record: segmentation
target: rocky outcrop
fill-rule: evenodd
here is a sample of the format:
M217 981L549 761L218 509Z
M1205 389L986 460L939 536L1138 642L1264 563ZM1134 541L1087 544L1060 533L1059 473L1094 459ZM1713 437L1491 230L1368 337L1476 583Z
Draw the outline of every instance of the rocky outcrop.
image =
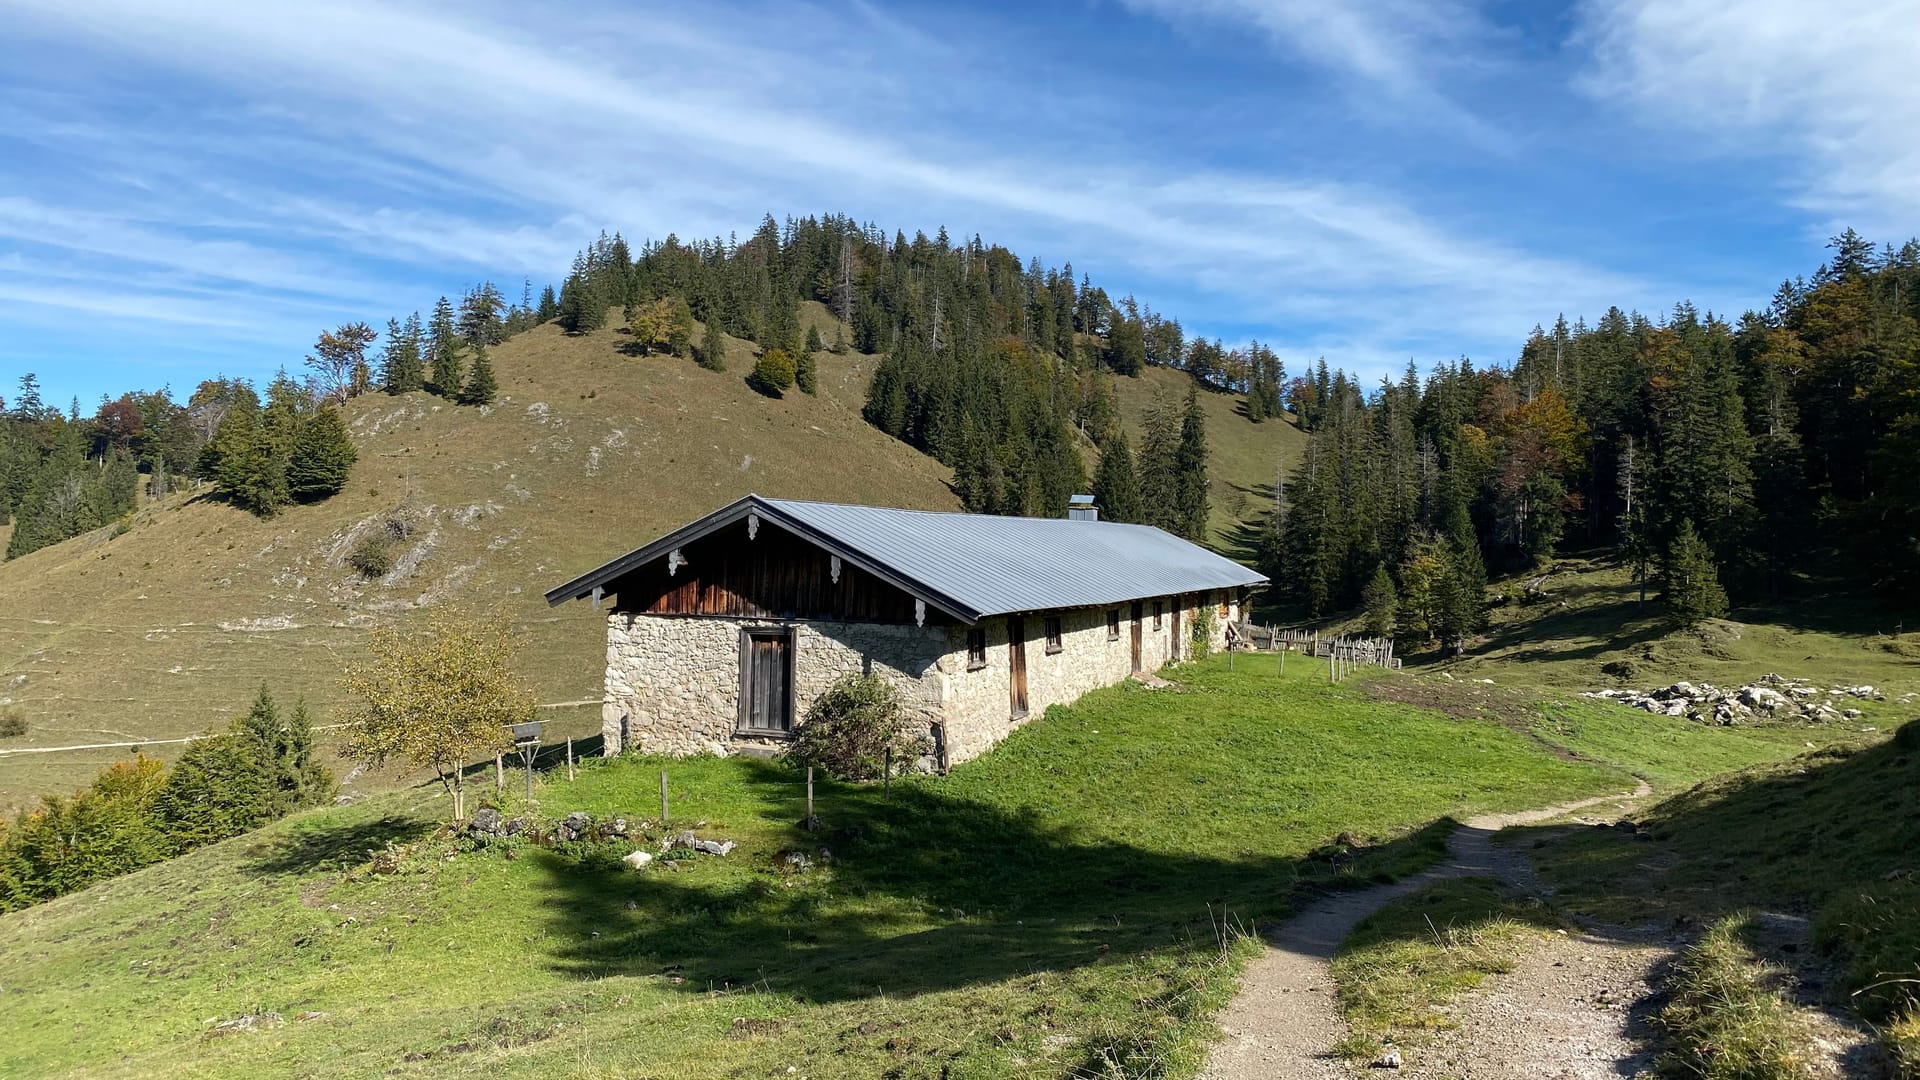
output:
M1730 726L1755 718L1817 722L1858 719L1862 714L1858 709L1842 707L1849 699L1884 701L1886 696L1870 685L1821 688L1809 682L1770 673L1753 683L1732 688L1682 681L1651 691L1605 689L1586 693L1584 697L1605 700L1647 712Z

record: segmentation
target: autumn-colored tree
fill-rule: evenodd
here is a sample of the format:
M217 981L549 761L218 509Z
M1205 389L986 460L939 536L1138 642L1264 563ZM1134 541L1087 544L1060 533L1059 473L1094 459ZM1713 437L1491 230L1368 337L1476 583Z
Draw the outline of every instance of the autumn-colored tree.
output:
M342 324L337 330L321 332L313 353L306 357L306 366L314 371L320 395L325 400L340 402L368 388L371 382L370 369L365 356L366 349L377 339L377 333L365 322Z
M396 763L408 768L431 768L452 797L454 820L466 817L462 770L468 762L508 748L508 725L529 721L535 712L532 694L510 669L516 640L506 615L474 616L449 608L433 615L423 630L408 634L393 626L377 628L370 633L372 661L349 668L342 684L356 702L343 748L346 755L376 768Z

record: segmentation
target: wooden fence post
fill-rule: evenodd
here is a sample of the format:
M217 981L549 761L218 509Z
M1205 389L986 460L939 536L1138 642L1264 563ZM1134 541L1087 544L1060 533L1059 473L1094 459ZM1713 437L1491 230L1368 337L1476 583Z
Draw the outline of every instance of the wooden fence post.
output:
M884 753L883 772L883 798L890 802L890 791L893 751L892 746L887 746Z
M504 788L504 772L503 755L497 754L495 762L496 768L496 792L503 792Z
M807 769L806 782L806 810L805 821L806 827L810 832L814 827L815 822L814 805L814 767L810 765Z
M668 777L666 770L661 770L660 777L661 825L665 826L669 819Z
M567 778L570 783L575 780L574 756L573 752L572 739L569 737L566 741L566 756Z

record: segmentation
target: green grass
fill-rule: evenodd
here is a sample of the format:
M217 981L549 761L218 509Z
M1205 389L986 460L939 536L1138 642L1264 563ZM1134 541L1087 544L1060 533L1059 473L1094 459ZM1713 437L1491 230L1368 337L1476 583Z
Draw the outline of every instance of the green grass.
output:
M1000 749L945 776L896 782L891 803L876 788L820 784L821 833L802 833L803 781L780 764L745 759L590 763L572 784L550 777L537 791L542 813L657 814L657 772L669 771L676 821L742 844L727 858L701 856L636 875L611 863L625 848L466 850L432 833L445 801L420 788L314 813L0 920L0 985L7 990L9 1037L0 1048L0 1075L437 1075L718 1077L736 1075L890 1076L1191 1075L1249 946L1221 930L1279 917L1310 892L1412 872L1439 856L1450 815L1509 809L1622 788L1618 771L1555 757L1525 735L1494 724L1368 701L1355 687L1220 659L1181 670L1178 690L1104 689L1017 732ZM208 1038L207 1021L271 1009L286 1020L254 1033ZM393 842L405 851L394 874L369 873L366 852ZM798 875L781 871L783 849L833 854Z
M1730 686L1773 672L1833 685L1869 683L1890 691L1889 698L1920 690L1920 631L1920 615L1888 609L1871 598L1812 581L1797 582L1798 593L1782 603L1736 609L1728 620L1713 620L1694 631L1671 631L1661 620L1661 604L1653 597L1642 607L1628 568L1614 559L1559 559L1550 570L1493 582L1489 592L1514 598L1492 607L1490 631L1465 656L1436 664L1460 677L1523 681L1531 685L1583 690L1614 686L1658 687L1680 679ZM1548 597L1537 603L1520 603L1523 582L1545 576ZM1869 724L1899 711L1891 705L1848 703L1867 712ZM1601 670L1619 664L1631 673L1622 679ZM1420 656L1422 663L1436 663L1436 657Z
M1920 821L1920 723L1908 723L1894 736L1860 748L1832 747L1714 778L1649 808L1628 829L1528 830L1523 838L1562 905L1614 923L1658 921L1697 926L1750 908L1780 911L1813 919L1813 944L1845 973L1835 1003L1853 1007L1869 1020L1888 1025L1892 1042L1920 1010L1920 848L1915 845L1914 822Z
M1679 959L1669 980L1670 996L1655 1020L1667 1037L1668 1050L1660 1063L1667 1073L1710 1080L1810 1080L1815 1075L1809 1050L1810 1034L1800 1024L1797 1011L1782 991L1789 977L1785 970L1762 959L1746 941L1752 929L1750 916L1734 915L1714 923Z
M1509 972L1530 938L1564 925L1542 907L1518 899L1490 878L1444 881L1380 909L1357 926L1341 946L1331 966L1338 988L1338 1004L1353 1032L1341 1047L1344 1056L1364 1060L1374 1057L1386 1043L1417 1044L1424 1033L1453 1026L1441 1007L1480 985L1487 976Z
M1560 698L1535 704L1538 719L1531 730L1541 740L1590 760L1616 764L1645 780L1657 791L1672 791L1723 773L1797 754L1812 745L1853 744L1863 740L1857 731L1793 726L1751 726L1716 729L1682 718L1658 716L1590 699Z

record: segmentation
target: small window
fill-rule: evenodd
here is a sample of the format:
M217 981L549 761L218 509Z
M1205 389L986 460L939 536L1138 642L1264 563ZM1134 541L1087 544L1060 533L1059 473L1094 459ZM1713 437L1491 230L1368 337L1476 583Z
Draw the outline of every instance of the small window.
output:
M967 667L969 671L978 670L986 667L986 638L984 628L976 628L968 630L967 647Z
M1061 617L1051 616L1045 619L1045 651L1049 654L1061 652L1063 648Z
M1222 619L1227 619L1230 615L1230 593L1221 592L1218 607L1218 616Z
M1153 614L1152 625L1154 630L1162 629L1163 601L1156 600L1153 604Z
M1115 608L1107 611L1107 640L1112 641L1120 640L1121 632L1121 614L1119 609Z

